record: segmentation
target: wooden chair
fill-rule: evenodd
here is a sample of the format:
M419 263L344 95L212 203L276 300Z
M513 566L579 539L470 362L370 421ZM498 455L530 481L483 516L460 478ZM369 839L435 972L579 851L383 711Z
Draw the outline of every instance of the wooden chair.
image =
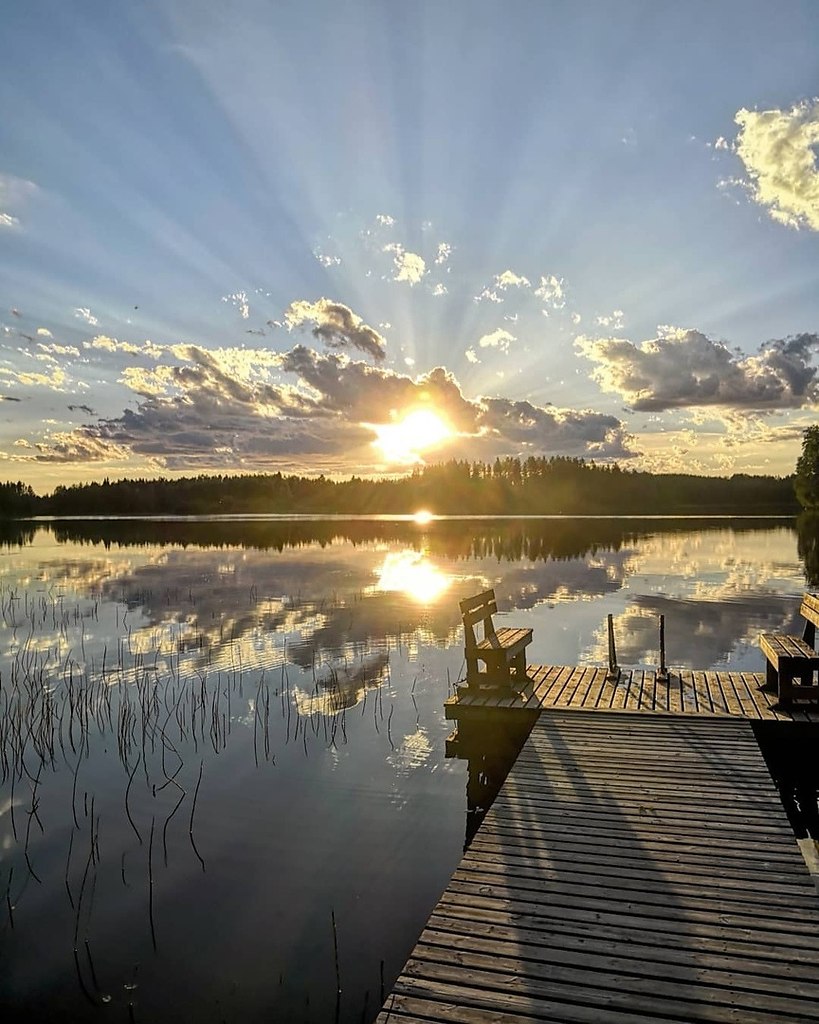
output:
M475 596L462 600L459 604L463 619L468 688L477 688L483 685L491 687L511 689L516 685L521 688L526 681L526 648L532 639L532 628L501 627L496 630L492 617L497 611L495 594L492 588ZM476 635L475 627L480 621L483 625L483 635L480 640ZM479 662L484 662L485 670L481 671Z
M759 636L759 645L767 661L767 672L766 685L777 691L780 703L789 704L794 698L801 699L819 700L819 688L815 674L819 667L819 653L815 651L816 628L819 623L819 599L815 595L805 594L799 611L806 622L802 637L777 633L764 633ZM794 683L798 677L799 683Z

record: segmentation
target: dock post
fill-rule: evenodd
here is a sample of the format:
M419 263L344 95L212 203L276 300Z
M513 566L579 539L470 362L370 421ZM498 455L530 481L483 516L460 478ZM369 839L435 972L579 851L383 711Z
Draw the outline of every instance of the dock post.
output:
M617 664L617 659L613 621L613 616L610 612L607 617L608 635L608 662L609 662L607 679L610 681L619 681L620 670Z
M665 649L665 632L664 615L660 613L659 620L659 668L656 677L658 681L664 682L668 682L668 672L666 664Z

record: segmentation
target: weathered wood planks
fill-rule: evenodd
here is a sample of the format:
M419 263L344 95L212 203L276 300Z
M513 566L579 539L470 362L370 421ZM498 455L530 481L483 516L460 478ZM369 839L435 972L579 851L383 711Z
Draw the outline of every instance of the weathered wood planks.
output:
M779 704L775 695L763 689L765 674L684 670L670 673L667 680L658 680L656 672L639 669L622 670L617 682L607 679L607 669L601 667L529 665L527 671L527 682L518 694L492 692L489 688L472 693L463 688L445 702L445 714L449 719L466 718L479 709L534 710L556 708L603 711L645 711L657 714L693 714L707 716L737 716L750 719L788 721L819 721L819 707L815 704Z
M595 1022L742 1022L819 1021L819 900L748 722L728 715L619 713L587 714L555 709L544 711L430 919L379 1018L379 1024L450 1021L473 1024L549 1021ZM599 708L598 678L581 675L573 685ZM563 670L541 673L556 685Z

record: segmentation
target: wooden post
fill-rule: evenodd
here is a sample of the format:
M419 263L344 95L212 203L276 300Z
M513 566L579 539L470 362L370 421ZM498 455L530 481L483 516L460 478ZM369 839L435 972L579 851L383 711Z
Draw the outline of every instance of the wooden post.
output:
M617 663L617 658L612 614L608 614L607 620L608 630L608 658L609 664L607 677L609 680L618 681L620 672Z
M666 664L665 649L665 635L664 614L659 615L659 669L656 677L658 681L668 682L668 672Z

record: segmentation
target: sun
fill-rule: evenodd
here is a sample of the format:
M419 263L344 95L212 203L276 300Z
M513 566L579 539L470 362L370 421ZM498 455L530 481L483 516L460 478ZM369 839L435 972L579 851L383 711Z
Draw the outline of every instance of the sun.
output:
M419 461L421 453L437 445L453 436L453 431L439 415L427 409L419 409L410 413L398 422L386 424L370 424L377 436L373 443L379 447L388 461L398 463L411 463Z

